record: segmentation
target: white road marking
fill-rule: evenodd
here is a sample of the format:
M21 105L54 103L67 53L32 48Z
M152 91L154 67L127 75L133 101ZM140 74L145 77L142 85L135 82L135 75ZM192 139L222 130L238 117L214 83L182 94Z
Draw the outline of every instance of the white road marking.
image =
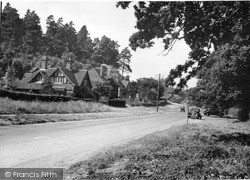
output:
M39 136L37 137L33 138L35 139L41 139L46 137L48 136Z

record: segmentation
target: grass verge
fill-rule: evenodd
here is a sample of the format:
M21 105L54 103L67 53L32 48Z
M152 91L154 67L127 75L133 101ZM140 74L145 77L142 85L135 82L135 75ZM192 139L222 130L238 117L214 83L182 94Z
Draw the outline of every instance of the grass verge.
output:
M99 112L103 112L112 111L110 110L112 109L105 105L99 103L91 102L78 101L60 102L45 102L35 101L31 102L25 101L17 101L11 100L7 98L0 98L0 114L23 114L21 113L30 114L43 114L58 113L62 114L69 113L82 113Z
M155 133L144 137L125 145L117 147L113 147L103 151L90 159L76 164L70 167L65 176L70 176L75 179L114 179L118 180L127 179L155 179L153 180L165 179L250 179L250 122L246 123L228 123L227 126L217 126L209 124L190 124L177 127L161 132Z

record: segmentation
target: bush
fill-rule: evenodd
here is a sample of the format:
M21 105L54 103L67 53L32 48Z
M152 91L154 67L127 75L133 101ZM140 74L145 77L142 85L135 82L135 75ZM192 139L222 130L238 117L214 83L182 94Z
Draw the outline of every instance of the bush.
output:
M11 99L14 100L32 101L39 100L39 101L48 102L57 102L64 101L64 102L72 100L80 100L80 99L69 96L50 95L38 94L28 93L13 91L4 90L0 89L0 97L6 98L6 97Z
M239 120L244 122L248 120L249 118L249 108L243 107L241 109L240 107L238 114L238 118Z
M126 100L114 99L110 99L109 101L108 99L108 104L109 106L120 107L126 107Z

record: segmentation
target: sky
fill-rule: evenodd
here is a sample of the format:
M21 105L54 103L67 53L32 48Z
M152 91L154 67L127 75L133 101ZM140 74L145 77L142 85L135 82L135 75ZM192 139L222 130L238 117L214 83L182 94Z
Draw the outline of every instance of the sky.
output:
M11 0L7 1L3 1L3 9L8 1L12 7L18 10L21 19L23 18L27 10L35 11L40 18L40 23L45 34L46 30L46 20L48 16L53 15L55 20L61 17L63 18L63 23L68 23L72 20L77 33L83 25L86 25L88 31L92 39L96 38L100 38L105 35L115 41L120 45L119 50L120 51L126 47L129 47L129 37L138 30L135 27L136 23L136 19L134 15L134 10L132 6L128 9L124 10L116 7L116 1L102 1L98 0L86 1L73 1L65 0L61 1L35 0L31 1L27 0ZM183 40L177 42L172 50L167 56L164 55L163 50L163 43L159 38L153 47L145 49L138 49L134 51L130 49L132 56L130 66L133 72L129 74L131 80L135 80L144 77L151 77L156 78L159 73L161 77L166 78L168 75L171 69L176 67L176 65L185 63L188 58L188 54L190 49ZM192 79L188 84L189 87L194 87L197 81L196 79Z

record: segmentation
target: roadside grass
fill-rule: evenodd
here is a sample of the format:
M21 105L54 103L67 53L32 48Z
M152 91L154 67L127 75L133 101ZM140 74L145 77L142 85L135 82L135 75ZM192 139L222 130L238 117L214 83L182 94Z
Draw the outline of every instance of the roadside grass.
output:
M250 179L250 122L242 123L241 122L235 123L231 122L224 126L217 126L209 124L190 124L171 128L165 131L155 133L144 137L124 145L107 149L88 160L72 165L66 172L66 178L68 175L73 179L114 179L118 180L129 179L150 179L154 180L165 179Z
M59 114L68 113L81 113L100 112L104 112L111 111L111 108L105 105L99 103L93 102L76 101L62 102L46 102L34 101L30 102L26 101L17 101L11 100L7 98L0 98L0 114L23 114L21 113L28 114L40 114L61 113Z

